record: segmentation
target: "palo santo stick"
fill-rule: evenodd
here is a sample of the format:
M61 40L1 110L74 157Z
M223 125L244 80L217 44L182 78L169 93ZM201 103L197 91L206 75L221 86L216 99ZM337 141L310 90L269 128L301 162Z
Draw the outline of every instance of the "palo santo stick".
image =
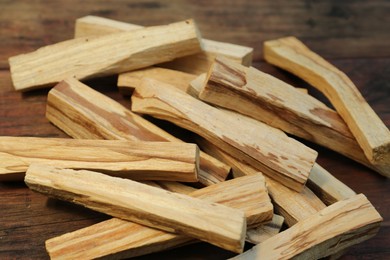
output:
M380 223L383 219L363 194L359 194L347 200L338 202L322 210L309 218L298 223L292 227L278 234L254 247L250 250L232 259L265 259L269 260L276 259L319 259L336 253L348 247L366 240L374 236L379 230Z
M276 213L277 213L283 216L287 225L291 226L299 221L308 217L326 207L324 203L308 188L305 186L301 192L297 192L290 189L266 176L265 175L268 191L273 201ZM202 138L197 139L197 141L200 146L206 151L222 161L232 166L234 178L240 178L243 176L252 176L262 174L251 166L239 161L237 159L221 150L213 144Z
M146 120L128 110L117 102L102 94L90 88L77 80L72 78L68 78L57 85L49 92L46 113L46 117L53 123L73 138L82 139L113 139L140 141L158 141L183 142ZM199 157L200 162L199 181L205 185L210 185L225 180L231 168L205 153L201 152Z
M196 241L186 236L168 233L123 220L114 218L79 230L56 237L46 241L46 247L51 259L73 259L96 258L106 256L110 256L116 258L126 258L133 257L168 249ZM269 200L265 186L264 179L262 176L249 176L238 179L231 180L213 185L190 194L190 196L201 198L210 202L220 203L233 208L239 209L244 211L247 219L247 223L254 225L270 219L272 215L272 205Z
M193 74L199 74L207 71L210 65L216 56L221 55L246 66L250 66L252 62L253 48L233 44L214 41L205 39L201 39L202 52L173 60L173 61L158 65L168 68L186 72ZM75 37L86 37L98 35L102 35L119 32L120 31L131 31L136 29L143 28L142 26L120 22L104 18L93 16L86 16L76 20Z
M187 194L187 195L197 190L197 188L191 187L175 181L160 181L156 182L152 181L142 181L142 183L156 187L173 192L179 193L182 194Z
M199 151L196 145L184 143L154 142L139 142L119 140L83 140L48 138L20 137L3 137L0 137L0 180L23 180L24 174L31 163L42 163L64 168L97 170L111 175L136 180L164 180L188 182L197 182Z
M172 60L175 58L197 53L201 51L198 32L196 26L192 20L161 26L150 27L129 32L110 34L106 36L74 39L43 47L34 52L11 57L9 60L12 79L15 89L23 91L34 88L50 86L68 77L74 77L78 79L83 79L100 76L105 76L150 66L159 63Z
M271 222L260 226L259 227L247 230L246 237L246 241L254 244L258 244L262 242L279 233L282 227L284 220L285 219L281 216L276 214L274 214Z
M161 119L165 119L182 127L201 135L229 153L236 155L271 177L280 181L285 185L293 189L298 191L302 190L311 168L315 161L317 153L296 140L288 137L282 132L261 123L253 124L246 122L237 121L237 118L204 103L181 91L169 85L150 79L144 79L143 84L135 90L132 96L132 110L136 112L145 113Z
M152 78L158 80L162 82L176 86L188 93L189 83L197 77L195 75L179 71L164 68L156 67L150 67L145 69L128 72L120 74L118 78L118 87L121 92L125 94L131 94L136 87L140 85L143 78Z
M56 198L73 202L103 213L151 227L171 232L175 232L202 240L231 251L240 252L243 248L246 229L246 219L243 211L184 195L163 190L130 180L113 177L96 172L82 170L78 171L53 167L45 165L31 164L26 173L25 182L29 188Z
M211 67L203 88L199 95L200 99L210 103L230 109L254 118L286 132L316 143L331 149L370 167L375 168L367 159L348 127L335 111L327 107L326 105L309 95L304 95L294 87L268 74L262 72L252 67L248 68L241 65L222 58L217 58ZM390 163L384 168L378 168L377 171L384 175L390 175Z
M280 67L300 77L325 94L335 108L344 120L362 148L367 158L375 165L390 165L390 131L366 101L352 81L344 73L315 53L313 52L295 37L287 37L264 43L264 54L267 62ZM387 168L387 177L390 177L389 168Z

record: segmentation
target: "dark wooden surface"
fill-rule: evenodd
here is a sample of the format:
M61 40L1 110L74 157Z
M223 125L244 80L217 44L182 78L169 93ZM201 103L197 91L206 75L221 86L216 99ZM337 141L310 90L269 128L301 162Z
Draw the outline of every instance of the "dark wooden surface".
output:
M260 1L205 1L64 1L24 1L0 0L0 135L26 136L66 137L66 135L48 122L44 116L47 90L39 90L21 94L13 91L7 59L11 56L34 50L41 46L72 38L75 19L89 14L101 16L143 25L154 25L172 22L192 17L196 19L204 37L255 47L254 66L272 74L296 86L308 87L311 94L325 101L323 96L292 75L264 63L261 45L264 40L290 35L296 35L311 48L341 69L355 82L369 103L389 128L390 124L390 2L385 0L338 1L282 0ZM96 223L109 217L102 214L63 202L47 198L31 191L21 182L0 183L0 259L48 259L43 242L49 238ZM368 169L329 150L308 144L319 151L319 163L358 193L364 193L385 219L377 236L350 249L342 259L390 259L390 212L389 181ZM225 259L233 254L202 243L140 258L145 259ZM120 96L115 87L116 77L110 77L87 82L92 86L129 107L128 97Z

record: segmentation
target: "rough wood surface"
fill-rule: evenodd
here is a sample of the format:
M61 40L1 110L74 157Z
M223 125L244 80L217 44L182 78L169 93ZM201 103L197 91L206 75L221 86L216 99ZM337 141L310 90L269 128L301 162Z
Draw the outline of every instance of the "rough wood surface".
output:
M45 165L31 164L26 173L25 182L29 188L52 197L75 203L116 217L135 222L139 224L175 233L179 233L205 241L234 252L239 252L243 250L246 227L246 219L243 211L237 210L214 203L210 203L184 195L163 190L130 180L109 176L93 171L63 169Z
M335 108L344 120L362 148L367 158L374 164L379 165L390 165L390 131L366 101L358 89L346 74L312 51L294 36L271 41L264 42L264 55L266 60L272 64L276 65L300 77L325 94ZM390 170L387 168L387 176L390 177Z
M253 48L205 39L201 39L201 44L202 52L184 57L179 58L169 62L158 65L165 67L194 74L198 74L206 72L216 56L221 55L229 59L249 67L252 64ZM100 17L92 16L87 16L76 20L75 37L86 37L98 35L103 35L120 31L130 31L142 28L142 26L132 24L128 24L121 22Z
M152 78L160 81L165 83L173 85L181 89L186 92L190 91L189 90L189 83L198 76L191 74L175 70L157 67L151 67L149 68L123 73L118 76L118 87L121 93L127 94L131 94L136 87L140 85L143 78Z
M161 26L150 27L129 32L120 33L104 36L88 37L70 40L43 47L33 52L12 57L9 59L12 78L15 90L24 91L29 89L50 86L69 77L80 79L111 75L127 71L146 67L176 58L200 52L198 29L192 20L185 21Z
M390 176L390 164L383 163L377 167L369 162L348 127L336 111L332 110L312 96L303 94L295 88L269 74L260 71L252 67L248 68L220 57L215 60L210 69L199 95L200 99L241 113L259 120L293 135L297 136L321 145L340 153L361 163L375 169L384 176Z
M267 223L256 228L251 229L247 230L246 237L246 241L254 244L258 244L279 233L281 229L284 222L284 218L280 215L274 214L272 219L271 222Z
M311 168L315 161L317 153L294 139L287 137L284 133L275 131L265 124L251 124L251 122L242 122L232 115L226 113L204 103L181 91L169 85L150 79L144 79L140 87L135 90L132 96L132 109L133 111L151 115L158 118L170 121L182 127L192 131L206 138L231 154L235 154L240 160L244 160L271 177L278 180L285 185L298 191L302 190Z
M23 180L24 174L31 163L41 163L64 168L97 170L114 176L136 180L164 180L188 182L198 182L199 155L199 151L196 145L183 143L161 142L139 142L119 140L84 140L49 138L19 137L0 137L0 180Z
M364 195L360 194L346 200L338 202L322 210L309 218L298 223L294 226L263 242L243 254L231 259L292 259L318 259L338 252L348 247L366 240L370 238L376 234L383 219Z
M326 1L289 0L269 1L223 1L219 0L205 1L174 0L166 1L119 0L115 1L85 1L81 4L70 4L68 0L59 0L54 3L41 1L0 1L0 135L17 136L68 137L65 133L54 126L44 117L48 90L40 90L23 93L14 92L8 67L8 57L32 51L40 47L73 38L75 19L90 14L143 25L165 24L193 17L196 21L204 38L254 47L254 67L271 74L294 86L307 88L310 94L329 105L323 95L298 78L263 61L262 42L294 34L317 53L324 57L350 77L368 102L386 124L390 126L389 86L390 78L390 52L389 43L390 31L385 25L390 23L390 6L386 0ZM0 182L0 238L0 259L49 259L44 246L45 240L105 220L106 216L72 204L50 199L30 190L21 183ZM352 247L341 260L374 259L390 259L388 238L390 234L390 201L386 196L390 188L390 184L385 178L369 169L325 148L301 141L319 151L318 163L358 193L364 193L384 218L384 222L378 234L371 239ZM205 243L198 243L137 258L139 260L181 259L192 258L212 260L227 259L234 254ZM129 108L128 97L118 94L115 76L85 82L90 86Z
M75 79L71 78L63 81L50 90L47 101L46 116L52 123L74 138L83 139L114 139L140 141L162 141L181 142L180 140L127 109L120 104L83 84ZM229 172L230 168L224 164L202 152L200 154L200 162L199 181L205 185L210 185L225 180Z

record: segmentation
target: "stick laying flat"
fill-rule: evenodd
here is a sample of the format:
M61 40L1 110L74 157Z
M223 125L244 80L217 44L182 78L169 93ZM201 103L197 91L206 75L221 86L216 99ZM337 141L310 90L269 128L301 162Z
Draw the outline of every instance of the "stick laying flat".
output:
M199 53L176 59L173 61L158 65L169 68L194 74L199 74L207 71L212 62L217 55L221 55L246 66L250 66L252 62L253 48L232 44L214 41L205 39L201 39L201 46L203 51ZM134 31L132 30L143 28L142 26L131 24L94 16L86 16L76 20L75 33L75 37L86 37L98 35L108 35L106 34L128 31Z
M240 252L243 248L246 229L246 219L243 211L238 210L214 203L210 203L184 195L163 190L133 181L109 176L95 172L82 170L78 171L67 169L62 169L44 165L31 164L26 173L25 181L29 188L56 198L73 202L98 211L143 225L164 230L170 232L175 232L202 240L235 252Z
M150 27L129 32L113 34L105 36L73 39L44 47L33 52L12 57L9 60L12 79L15 89L24 91L29 89L50 86L68 77L73 77L80 79L110 75L150 66L159 63L172 60L175 58L197 53L201 51L198 32L196 26L192 20L161 26Z
M374 169L385 176L390 175L390 163L379 168L369 162L346 124L337 113L318 100L309 95L303 94L298 90L292 86L268 74L262 72L252 67L249 68L222 58L217 58L211 67L206 80L204 86L199 95L200 99L225 108L231 109L266 123L272 126L294 135L319 144L342 154Z
M0 137L0 180L23 180L24 174L31 163L42 163L64 168L98 170L109 174L115 176L137 180L164 180L188 182L197 182L198 163L199 151L196 145L184 143L154 142L138 142L119 140L83 140L67 139L20 137Z
M130 72L120 74L118 78L118 87L121 92L125 94L130 94L136 87L140 85L143 78L152 78L168 84L170 84L178 87L187 93L189 90L189 83L197 77L195 75L179 71L163 68L155 67L148 68Z
M311 168L315 161L317 154L316 152L295 140L288 137L282 132L278 132L274 129L264 124L252 124L248 122L237 121L237 118L204 103L181 91L172 86L149 79L145 79L140 88L137 88L132 96L132 110L136 112L145 113L159 118L168 120L180 126L203 136L211 142L215 143L221 148L247 161L266 174L280 181L285 185L298 191L302 190Z
M197 241L185 236L169 233L119 219L114 218L109 220L72 232L63 235L46 241L46 248L52 259L67 259L96 258L106 256L111 256L115 258L124 258L133 257L160 251ZM191 196L212 202L220 203L233 208L243 210L247 219L247 224L254 226L271 219L272 213L272 205L267 194L263 176L249 176L216 184L189 194Z
M80 139L114 139L140 141L161 141L183 142L148 121L130 111L115 101L104 95L92 89L72 77L63 81L49 91L46 112L46 116L50 121L72 137ZM200 154L200 162L199 181L205 185L210 185L225 180L231 168L226 165L202 152Z
M348 247L373 237L379 230L380 223L383 219L363 194L359 194L347 200L338 202L322 210L309 218L298 223L285 231L278 234L251 249L243 254L231 259L279 259L318 259L338 252Z
M266 240L279 233L282 227L284 220L285 219L281 216L276 214L274 214L271 222L267 223L256 228L251 229L247 230L246 237L246 241L254 244L258 244L265 241Z
M264 51L265 59L270 63L280 67L300 77L324 93L347 124L363 150L368 159L374 164L383 165L390 165L390 131L365 100L357 88L344 72L342 72L305 46L304 44L294 37L288 37L270 41L264 42ZM388 176L389 178L390 174L388 170Z

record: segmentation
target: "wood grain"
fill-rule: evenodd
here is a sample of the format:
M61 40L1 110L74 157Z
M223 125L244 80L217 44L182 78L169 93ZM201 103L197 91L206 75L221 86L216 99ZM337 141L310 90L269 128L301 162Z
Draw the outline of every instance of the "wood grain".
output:
M190 182L198 182L197 174L199 166L199 151L195 144L159 142L135 142L120 140L84 140L49 138L19 137L0 137L0 180L23 180L24 174L31 163L40 163L65 168L97 170L114 176L136 180L164 180Z
M295 37L289 37L276 40L264 42L264 55L266 60L272 64L276 65L300 77L325 94L349 127L366 156L373 164L386 167L390 166L390 131L366 101L358 89L346 74L312 51ZM387 177L390 177L390 171L387 167Z
M111 75L152 65L199 52L200 48L198 29L192 20L160 26L151 27L134 31L98 37L89 37L70 40L43 47L34 52L15 56L9 59L13 83L16 90L23 91L34 88L52 86L60 81L69 77L80 79Z
M292 86L270 75L252 67L248 68L220 57L216 59L210 68L207 77L199 94L199 98L207 102L236 111L266 123L285 132L321 145L340 153L378 171L382 175L386 176L390 175L390 164L383 163L379 166L372 164L367 158L346 124L336 111L329 108L324 104L311 96L303 94Z
M124 220L113 218L113 219L102 222L46 241L46 248L52 259L98 258L96 257L108 256L116 258L124 258L137 256L153 252L156 252L196 241L188 237L165 232L154 229ZM220 203L230 207L243 210L247 219L248 225L258 225L262 222L270 220L272 216L272 205L268 197L263 176L250 176L219 183L193 192L188 195L208 201Z
M170 121L182 127L192 131L206 138L231 154L235 154L241 160L246 160L260 170L289 187L298 191L302 190L311 168L315 161L317 153L293 139L287 137L284 133L275 131L265 124L251 124L251 122L242 122L232 115L226 113L204 103L181 91L169 85L150 79L144 79L142 86L136 89L132 96L132 110L136 112L149 114L155 117ZM238 128L241 132L236 132Z
M160 141L181 142L181 141L143 118L133 113L115 101L90 88L73 78L63 81L49 91L46 112L46 117L55 125L74 138L83 139L113 139L139 141ZM199 181L205 185L210 185L225 180L230 169L228 166L202 152L200 154L200 162Z
M163 190L130 180L113 177L92 171L63 169L45 165L31 164L26 173L25 182L29 188L56 198L82 205L91 209L140 224L174 233L184 234L213 244L231 251L238 252L243 250L246 227L246 219L243 211L237 210L214 203L210 203L184 195Z
M360 194L347 200L338 202L322 210L309 218L298 223L294 226L285 231L278 234L251 249L243 254L231 259L292 259L317 259L331 255L357 243L367 240L376 234L383 219L364 195Z
M272 219L271 222L267 223L256 228L251 229L247 230L246 237L246 241L254 244L258 244L265 241L266 240L279 233L281 229L284 222L284 218L280 215L274 214Z

